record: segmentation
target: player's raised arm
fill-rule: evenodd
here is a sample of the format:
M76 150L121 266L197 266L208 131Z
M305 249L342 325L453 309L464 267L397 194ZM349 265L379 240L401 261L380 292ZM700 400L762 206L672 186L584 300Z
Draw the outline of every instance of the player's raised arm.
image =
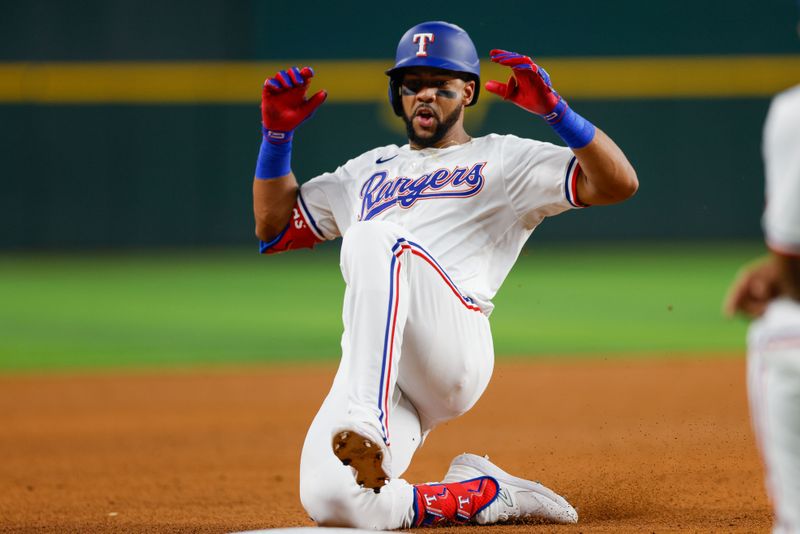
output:
M512 68L512 74L507 83L491 80L486 83L486 89L530 112L543 117L574 152L581 167L577 185L578 198L582 204L600 205L620 202L632 196L638 188L638 180L634 169L618 146L603 132L570 108L565 101L552 87L548 73L528 56L496 49L490 52L491 61Z
M270 242L287 227L296 200L298 185L291 168L291 154L294 129L313 114L317 107L323 103L327 96L326 91L319 91L307 99L305 95L310 81L314 74L310 67L293 68L279 72L275 77L266 79L263 87L261 104L263 139L257 162L253 187L253 202L255 221L255 234L264 242Z

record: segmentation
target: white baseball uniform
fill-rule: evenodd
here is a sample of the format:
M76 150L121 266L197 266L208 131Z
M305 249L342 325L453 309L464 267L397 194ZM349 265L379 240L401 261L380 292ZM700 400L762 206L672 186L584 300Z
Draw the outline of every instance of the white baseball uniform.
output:
M377 529L408 528L414 513L412 486L401 478L428 430L469 410L485 390L493 369L493 345L488 321L493 299L531 233L543 219L580 205L575 196L579 165L570 149L508 135L490 135L455 146L417 150L391 145L369 151L333 171L314 178L301 186L290 232L262 245L262 250L292 248L291 241L308 243L343 236L341 267L346 284L343 314L342 358L334 383L306 437L301 459L300 492L305 511L321 525ZM357 486L351 468L343 466L331 451L332 431L343 421L386 443L391 459L390 482L377 493Z
M800 533L800 303L787 298L779 298L770 303L763 317L751 325L748 338L748 385L752 418L767 471L767 487L775 509L774 533ZM763 146L766 175L766 207L763 220L766 242L773 252L786 255L800 255L800 118L800 85L777 96L773 101L766 121Z

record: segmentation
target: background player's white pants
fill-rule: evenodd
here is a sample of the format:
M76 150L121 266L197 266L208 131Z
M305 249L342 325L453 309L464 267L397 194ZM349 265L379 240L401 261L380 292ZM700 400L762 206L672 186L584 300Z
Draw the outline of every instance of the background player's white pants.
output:
M461 415L473 406L487 386L493 369L493 346L487 317L459 293L447 276L414 236L396 224L380 221L355 223L344 236L341 254L341 269L347 285L343 311L342 359L331 390L309 429L303 448L300 472L300 493L302 504L312 519L323 526L344 526L373 529L392 529L408 527L412 517L413 488L401 478L426 433L436 425ZM391 454L391 482L378 493L358 487L350 468L342 465L331 450L332 430L349 420L367 423L385 437Z
M800 305L788 299L780 299L771 303L764 316L752 324L748 338L748 384L751 412L759 446L763 455L767 472L767 489L772 499L776 517L773 532L799 534L800 530Z

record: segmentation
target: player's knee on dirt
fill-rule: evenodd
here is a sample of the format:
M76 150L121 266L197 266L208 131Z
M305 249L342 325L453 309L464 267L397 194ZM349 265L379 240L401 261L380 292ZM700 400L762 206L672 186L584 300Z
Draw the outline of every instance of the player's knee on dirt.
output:
M319 480L312 484L305 484L301 480L300 491L301 502L309 516L313 520L321 527L333 527L375 529L375 525L370 525L363 502L368 495L361 495L366 491L356 486L354 480L345 488L329 482Z
M311 519L320 526L333 527L347 527L351 526L348 521L348 499L342 495L348 492L343 492L321 479L310 481L300 480L300 495L301 503Z
M318 491L304 492L301 491L301 501L310 518L321 527L351 527L345 513L347 510L347 502L339 497L334 493L330 494L324 494Z

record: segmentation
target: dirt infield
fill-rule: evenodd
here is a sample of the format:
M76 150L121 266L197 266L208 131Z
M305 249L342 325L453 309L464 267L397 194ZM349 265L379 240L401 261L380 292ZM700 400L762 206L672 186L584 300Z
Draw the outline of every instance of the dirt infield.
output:
M299 453L306 428L329 387L334 366L147 373L0 377L0 531L105 532L212 532L311 525L300 505L297 490ZM440 479L453 456L464 451L487 453L507 471L543 482L567 497L581 513L580 524L570 527L517 525L490 528L492 532L767 532L772 522L761 479L762 471L747 418L743 358L700 361L572 361L565 363L500 362L488 391L470 414L433 432L405 477L418 483ZM437 532L474 531L480 527L458 527Z

